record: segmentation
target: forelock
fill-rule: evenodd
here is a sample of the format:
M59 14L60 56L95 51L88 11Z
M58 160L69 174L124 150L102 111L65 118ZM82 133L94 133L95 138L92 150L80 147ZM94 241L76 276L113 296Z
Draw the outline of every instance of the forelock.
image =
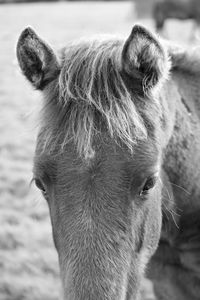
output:
M133 96L127 87L120 73L120 63L123 41L116 39L97 39L90 41L81 41L75 44L70 45L62 51L61 62L62 66L58 82L56 88L56 92L49 89L48 97L52 99L47 103L55 102L55 93L58 98L54 108L56 116L53 118L51 112L51 122L53 120L54 125L46 126L46 144L51 148L57 146L59 140L60 149L63 149L68 142L73 140L79 154L86 158L91 156L94 152L93 142L96 135L106 131L114 140L123 142L128 148L132 152L136 142L147 137L147 129L135 103ZM49 110L46 104L46 110Z

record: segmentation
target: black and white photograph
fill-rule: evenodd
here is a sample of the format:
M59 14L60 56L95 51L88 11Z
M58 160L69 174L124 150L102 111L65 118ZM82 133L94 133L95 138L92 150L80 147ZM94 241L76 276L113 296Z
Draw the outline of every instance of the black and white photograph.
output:
M200 300L200 0L78 0L0 0L0 300Z

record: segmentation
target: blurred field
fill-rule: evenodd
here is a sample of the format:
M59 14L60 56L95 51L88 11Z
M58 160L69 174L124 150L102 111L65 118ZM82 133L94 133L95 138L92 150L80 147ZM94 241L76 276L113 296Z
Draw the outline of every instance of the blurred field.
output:
M33 186L29 187L32 176L32 162L37 126L37 114L41 101L40 93L34 92L19 72L15 56L15 47L17 38L24 27L31 25L40 35L46 39L57 49L71 40L86 35L109 32L128 35L136 19L132 2L116 2L103 3L99 2L77 3L60 3L50 3L10 5L0 6L0 144L0 249L0 300L53 300L60 299L60 286L57 257L52 241L50 223L47 206L45 202ZM150 28L154 25L150 17L141 21ZM150 287L146 284L148 299L151 299ZM167 26L172 29L174 35L174 24ZM187 36L189 28L187 23L187 28L184 32ZM183 29L177 29L178 34Z

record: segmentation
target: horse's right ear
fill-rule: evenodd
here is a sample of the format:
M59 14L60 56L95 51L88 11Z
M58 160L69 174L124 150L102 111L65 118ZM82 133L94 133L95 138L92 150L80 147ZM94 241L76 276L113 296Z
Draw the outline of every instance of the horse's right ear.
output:
M41 40L31 28L26 28L21 34L18 41L17 46L17 56L20 67L22 71L26 77L33 85L37 89L43 90L45 86L58 76L60 71L60 67L56 56L51 48L42 40Z

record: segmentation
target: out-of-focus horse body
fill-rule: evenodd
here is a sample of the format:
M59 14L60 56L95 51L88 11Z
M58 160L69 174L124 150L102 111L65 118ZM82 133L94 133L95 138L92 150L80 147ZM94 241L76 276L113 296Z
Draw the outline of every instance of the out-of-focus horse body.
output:
M22 71L35 88L42 91L44 98L41 121L34 162L34 176L36 184L41 190L49 205L54 241L58 252L65 300L134 300L139 299L141 281L148 261L147 275L155 282L155 291L158 299L189 300L199 299L199 259L198 252L199 248L200 174L200 104L199 100L200 56L196 53L192 53L164 45L146 29L140 26L134 26L128 40L113 38L86 39L67 46L58 57L48 45L38 37L32 29L28 28L23 31L17 44L17 55Z
M154 18L157 31L161 32L164 28L165 21L169 19L189 20L188 19L194 20L195 24L195 26L199 27L200 23L200 4L199 0L164 0L162 1L158 1L154 4L153 11L153 18Z

